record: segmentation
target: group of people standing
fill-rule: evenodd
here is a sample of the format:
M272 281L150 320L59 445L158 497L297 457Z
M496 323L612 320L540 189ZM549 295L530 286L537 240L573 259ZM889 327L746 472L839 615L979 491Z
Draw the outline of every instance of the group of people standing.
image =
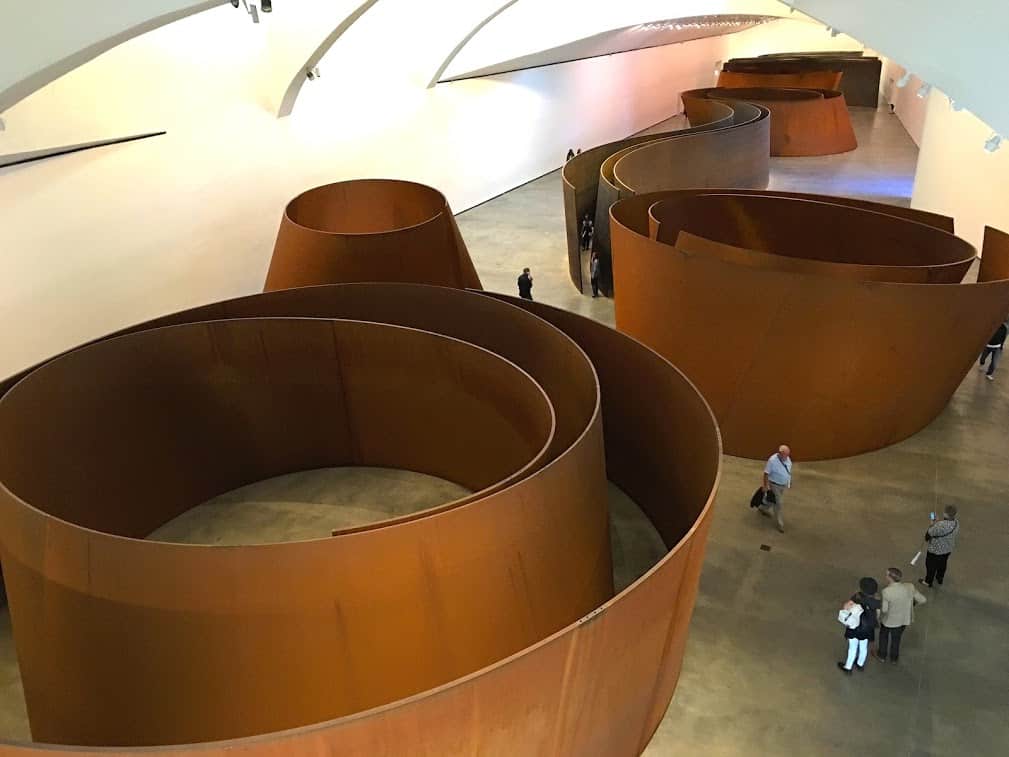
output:
M898 662L903 633L913 621L915 606L926 603L927 599L913 583L903 581L903 572L892 566L886 573L886 586L879 595L877 581L870 577L860 578L858 591L845 602L838 614L838 621L845 626L844 637L847 641L848 649L846 659L836 664L843 673L850 675L853 670L864 670L870 647L875 640L877 625L880 633L875 656L882 661L889 659L894 665ZM945 576L948 559L953 550L959 529L956 506L948 505L944 510L942 519L933 522L925 532L926 552L926 577L918 579L918 583L931 588L936 581L941 586Z
M847 600L838 613L838 619L845 627L844 636L848 646L846 660L836 663L844 673L851 674L853 670L863 670L879 627L879 641L875 656L879 659L898 663L902 635L913 620L915 606L927 602L926 598L913 583L903 581L903 572L894 566L886 570L886 585L880 593L877 580L871 577L860 578L858 591ZM928 588L944 582L949 558L954 549L960 526L957 506L947 505L938 521L933 513L929 514L931 522L924 534L925 567L926 575L917 582ZM786 491L791 488L793 465L789 445L781 445L765 464L762 483L750 503L763 515L774 518L779 531L784 533L783 503ZM912 562L913 566L917 561L920 553Z

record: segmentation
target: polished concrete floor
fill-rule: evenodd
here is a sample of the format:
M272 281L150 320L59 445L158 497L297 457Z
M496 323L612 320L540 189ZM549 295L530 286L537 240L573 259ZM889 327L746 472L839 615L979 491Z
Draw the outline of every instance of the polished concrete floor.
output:
M799 464L786 507L787 533L781 534L746 506L761 472L761 462L726 457L689 644L677 693L646 755L1001 755L1009 752L1009 577L1004 568L1009 522L1005 492L1009 483L1009 371L992 383L972 371L940 418L913 438L880 452L823 463ZM463 491L451 483L394 471L331 469L262 482L201 505L158 531L156 538L226 544L311 537L350 523L379 519L458 497ZM613 324L612 301L579 295L567 277L559 171L458 216L485 287L510 292L523 265L533 268L536 298ZM954 501L962 511L962 535L944 587L931 591L906 635L899 667L874 661L858 677L843 677L834 665L844 646L835 612L863 574L879 577L893 564L916 576L908 562L918 548L928 513ZM845 156L773 160L772 188L843 194L908 204L917 152L895 117L859 108L852 113L861 147ZM624 586L656 559L662 546L635 506L611 487L612 527L618 585ZM0 617L0 737L28 738L23 704L10 642L9 619ZM929 366L892 365L894 371L927 371Z

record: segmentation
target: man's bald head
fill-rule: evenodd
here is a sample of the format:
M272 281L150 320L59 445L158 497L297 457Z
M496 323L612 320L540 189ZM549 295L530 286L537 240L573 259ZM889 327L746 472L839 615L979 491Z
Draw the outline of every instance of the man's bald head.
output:
M783 458L790 458L791 451L789 446L783 444L779 447L778 454Z

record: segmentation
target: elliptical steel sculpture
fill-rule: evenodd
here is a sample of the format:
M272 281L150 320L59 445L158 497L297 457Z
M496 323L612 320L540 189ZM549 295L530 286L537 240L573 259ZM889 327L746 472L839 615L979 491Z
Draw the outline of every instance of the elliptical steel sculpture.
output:
M1002 232L987 231L979 284L960 284L976 256L973 246L950 233L951 219L876 203L824 196L728 189L660 192L622 200L611 208L617 327L677 362L711 402L729 453L758 459L787 438L797 459L813 460L848 456L888 446L920 430L939 414L977 357L978 349L1009 310L1009 247Z
M405 745L417 753L635 754L643 750L665 711L679 675L720 466L720 439L710 408L689 381L667 361L629 337L581 316L500 295L404 283L357 283L285 289L196 308L131 328L53 359L0 384L0 441L9 452L0 461L0 545L33 734L46 743L93 744L95 748L0 744L4 755L95 754L107 747L161 745L167 755L400 754ZM159 524L217 492L282 472L336 464L378 464L434 473L477 490L473 495L426 511L312 541L224 548L160 543L142 539ZM670 550L638 581L613 597L604 483L606 476L638 502Z

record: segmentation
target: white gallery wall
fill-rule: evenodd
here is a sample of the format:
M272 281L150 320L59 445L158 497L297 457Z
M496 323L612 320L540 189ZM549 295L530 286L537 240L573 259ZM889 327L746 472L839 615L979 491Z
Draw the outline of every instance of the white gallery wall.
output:
M953 111L946 96L934 89L929 97L912 201L913 207L951 215L955 220L956 233L980 248L985 224L1009 232L1009 142L993 153L984 150L984 143L992 135L992 129L968 111Z
M851 47L851 40L829 38L820 27L798 21L780 21L738 34L429 88L427 84L459 29L433 44L424 11L408 0L379 2L344 34L320 63L323 78L305 85L291 117L277 119L263 95L278 79L259 65L269 45L269 18L257 27L229 4L186 18L120 45L24 99L4 114L8 130L0 134L0 154L164 129L168 135L0 170L0 375L7 375L50 355L129 324L189 306L260 290L285 201L311 186L350 178L387 177L416 180L442 189L457 212L560 166L568 147L587 147L631 134L679 111L679 90L713 84L715 62L737 55L784 50Z

